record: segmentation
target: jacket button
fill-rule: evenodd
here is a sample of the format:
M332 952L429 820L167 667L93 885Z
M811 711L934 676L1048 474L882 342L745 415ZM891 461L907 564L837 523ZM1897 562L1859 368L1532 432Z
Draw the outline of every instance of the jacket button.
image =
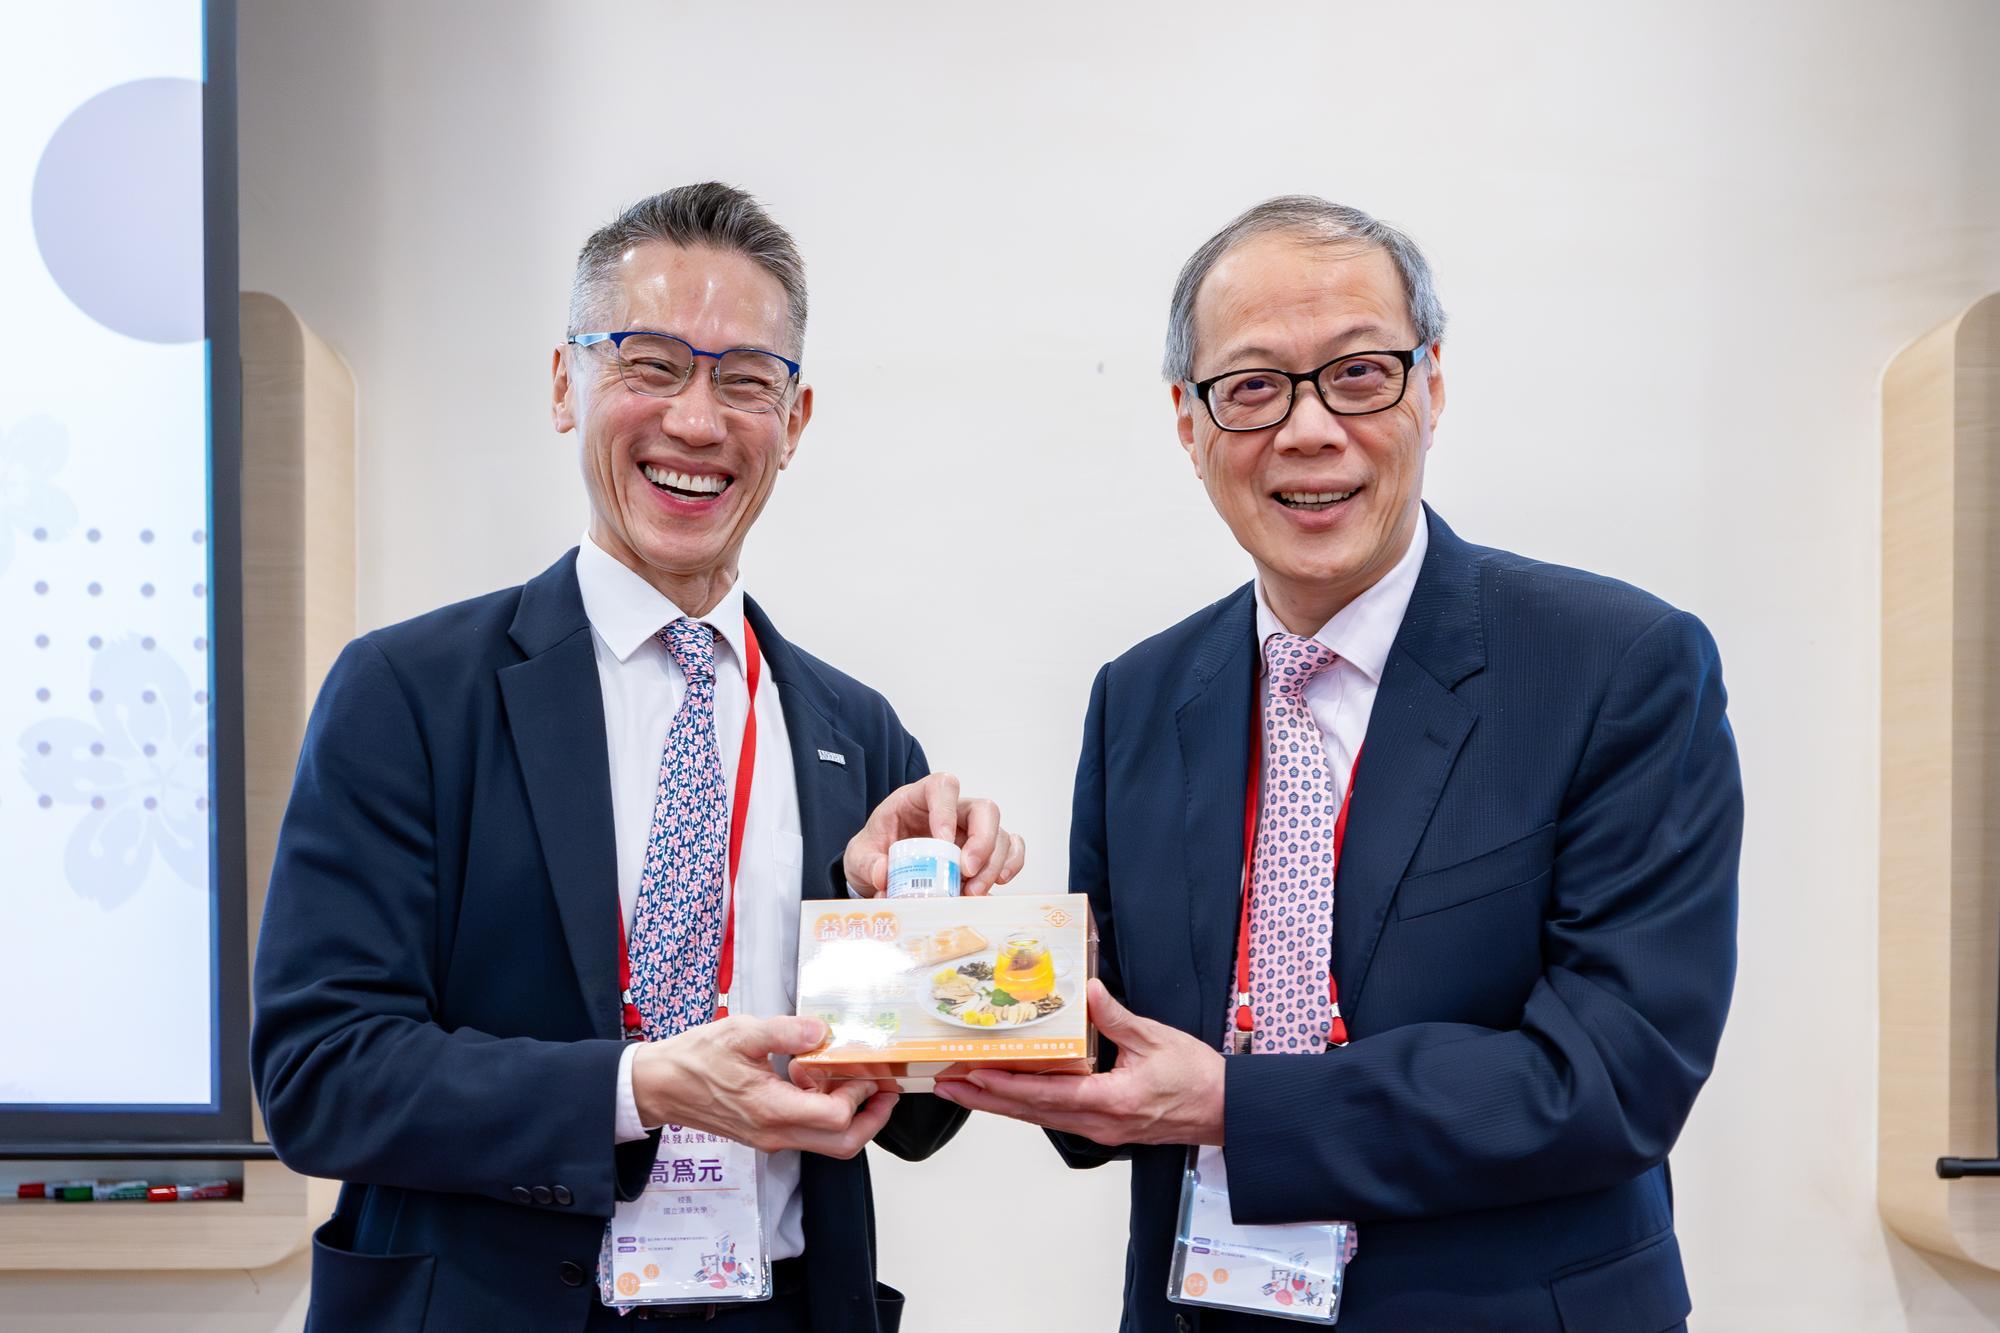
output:
M538 1185L532 1188L531 1196L535 1204L547 1205L553 1202L553 1193L549 1187L542 1185Z
M531 1192L526 1186L512 1186L511 1195L516 1202L522 1204L528 1204L533 1201Z
M554 1200L558 1205L569 1206L573 1201L573 1195L567 1187L557 1184L553 1189Z
M583 1271L579 1265L571 1261L563 1261L559 1266L558 1270L561 1281L566 1285L572 1287L582 1286L584 1279Z

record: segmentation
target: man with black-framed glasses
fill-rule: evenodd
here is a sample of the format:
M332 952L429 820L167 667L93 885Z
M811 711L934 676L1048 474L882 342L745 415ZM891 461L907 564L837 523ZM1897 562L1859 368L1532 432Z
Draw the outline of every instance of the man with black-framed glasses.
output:
M780 1072L784 1059L820 1045L826 1025L794 1014L800 900L883 892L890 841L924 835L961 842L965 893L982 893L1019 873L1025 851L990 800L961 799L880 695L787 642L739 582L739 553L812 416L813 389L800 378L807 307L803 265L792 238L743 191L715 183L676 188L634 205L586 241L574 272L567 335L552 355L552 422L577 438L591 517L582 542L532 581L363 636L335 663L314 710L276 858L256 965L253 1065L272 1144L296 1170L346 1181L336 1214L316 1235L309 1326L316 1332L463 1329L604 1330L667 1322L748 1333L894 1333L902 1298L877 1282L865 1144L919 1159L949 1140L965 1113L933 1098L849 1083L824 1091Z
M981 1071L940 1097L1046 1126L1073 1166L1129 1159L1133 1198L1125 1296L1126 1333L1233 1333L1331 1320L1346 1330L1489 1329L1651 1333L1682 1326L1690 1306L1674 1229L1666 1157L1712 1064L1732 988L1742 793L1715 647L1699 620L1623 583L1463 542L1421 500L1425 466L1444 399L1443 315L1426 261L1409 238L1359 211L1296 195L1253 207L1204 244L1183 268L1171 305L1166 365L1180 440L1214 505L1254 564L1254 581L1104 667L1091 696L1075 790L1070 889L1091 895L1102 941L1091 1012L1106 1042L1101 1073L1071 1080Z

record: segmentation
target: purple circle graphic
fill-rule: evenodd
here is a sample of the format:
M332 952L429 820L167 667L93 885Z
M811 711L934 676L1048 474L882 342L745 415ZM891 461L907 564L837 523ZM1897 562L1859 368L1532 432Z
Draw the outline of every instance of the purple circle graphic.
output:
M201 83L188 79L152 78L116 85L84 102L64 120L44 148L34 181L32 212L37 243L48 271L69 299L87 315L113 331L153 343L182 343L204 337Z

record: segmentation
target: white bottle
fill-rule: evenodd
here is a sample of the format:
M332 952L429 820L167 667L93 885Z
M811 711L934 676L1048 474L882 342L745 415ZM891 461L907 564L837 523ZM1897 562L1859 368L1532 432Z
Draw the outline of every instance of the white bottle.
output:
M960 849L947 839L913 838L896 841L890 846L887 893L889 898L959 896L961 889Z

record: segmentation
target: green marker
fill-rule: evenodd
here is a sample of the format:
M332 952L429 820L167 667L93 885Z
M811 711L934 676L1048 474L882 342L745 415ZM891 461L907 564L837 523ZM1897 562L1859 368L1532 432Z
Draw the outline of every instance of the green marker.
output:
M24 1182L17 1185L16 1197L20 1199L37 1199L56 1200L64 1197L62 1191L67 1188L81 1187L87 1189L91 1186L92 1181L56 1181Z

